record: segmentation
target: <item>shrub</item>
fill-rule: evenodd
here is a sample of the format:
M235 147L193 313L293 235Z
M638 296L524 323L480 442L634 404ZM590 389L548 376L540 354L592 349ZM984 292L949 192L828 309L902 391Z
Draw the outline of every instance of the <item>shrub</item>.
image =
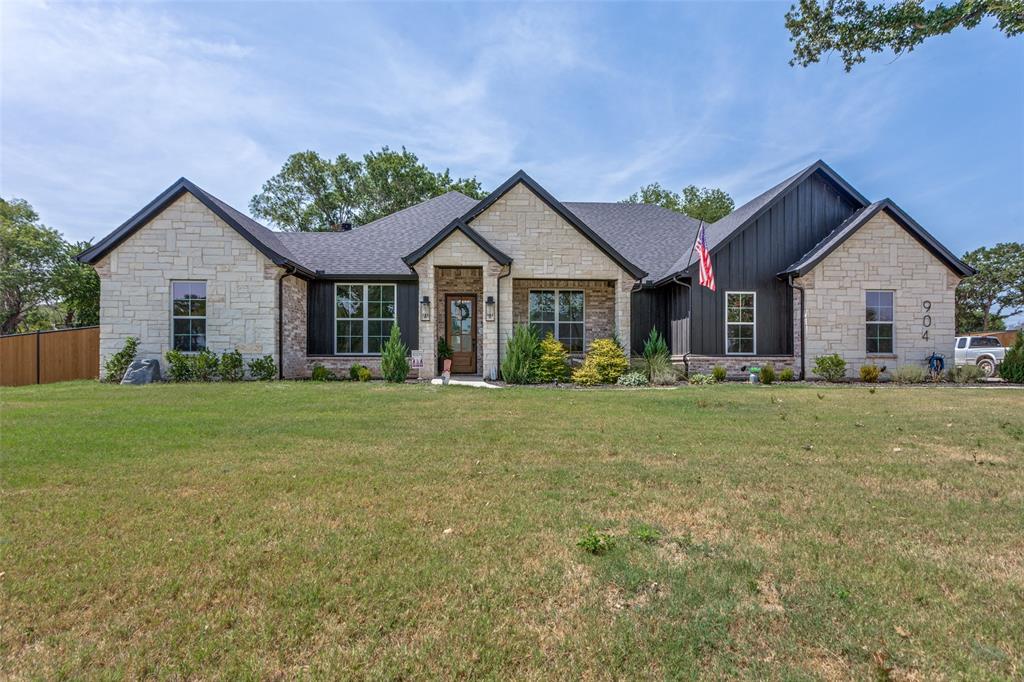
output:
M692 385L710 385L715 383L715 379L712 376L699 373L694 373L689 376L688 383Z
M218 374L219 364L219 360L217 355L208 349L204 349L192 356L193 372L193 379L197 381L208 382L213 380Z
M572 381L577 384L583 386L591 386L603 383L599 374L595 366L585 363L572 372L571 377Z
M962 365L964 366L954 367L949 370L947 374L948 380L958 384L974 383L980 380L984 375L983 371L976 365Z
M616 384L620 386L635 387L646 386L650 383L645 373L638 371L631 371L619 377Z
M582 366L573 373L573 382L584 383L578 379L578 375L586 381L585 385L593 385L593 383L613 383L629 369L629 364L621 346L612 339L596 339L591 345ZM597 381L593 382L593 375L597 376Z
M767 363L760 368L759 376L759 380L761 384L769 385L774 383L776 379L776 374L774 366L772 363Z
M272 355L266 355L260 358L254 358L248 362L248 368L251 376L256 380L267 381L275 379L277 375L277 369Z
M833 354L818 357L815 362L813 373L830 382L836 382L840 381L845 377L846 369L846 362L837 354Z
M166 375L171 381L178 382L192 381L194 378L194 363L192 357L177 350L171 350L166 353L167 367Z
M531 325L521 324L516 326L507 344L505 357L501 364L502 377L510 384L526 384L534 382L540 351L540 344L537 331Z
M244 377L244 362L241 354L237 349L233 351L227 351L223 353L220 359L218 372L221 380L231 382L241 381Z
M352 365L349 371L349 375L352 380L362 382L367 382L371 380L372 374L369 368L357 363L357 364Z
M876 383L880 376L882 369L876 365L872 364L866 364L861 366L859 372L861 381L868 383Z
M104 381L112 383L120 383L129 366L136 357L139 340L137 337L128 337L125 341L124 346L118 351L108 358L104 366Z
M922 383L926 380L927 372L924 367L916 365L903 365L898 367L892 374L893 381L899 384L911 384Z
M720 365L716 365L712 370L711 375L716 382L724 382L727 377L727 371L725 367Z
M336 375L331 370L318 363L313 366L311 374L311 380L314 381L323 382L332 381L337 379Z
M599 533L592 528L588 528L582 538L577 542L577 546L590 554L599 555L605 554L613 549L615 545L614 539L611 535L604 533Z
M1024 383L1024 332L1018 335L1014 345L1006 353L1004 359L998 368L998 375L1005 380L1012 383Z
M539 346L539 358L536 366L535 377L537 381L545 383L565 381L569 377L570 371L569 364L569 355L563 344L554 338L553 334L549 332Z
M795 380L795 374L793 369L787 367L780 371L779 377L780 382L791 382Z
M645 544L655 544L661 539L661 533L656 529L646 524L642 524L633 529L633 534L636 539Z
M645 372L650 383L654 385L671 385L677 382L677 373L675 368L671 361L670 356L658 354L644 360Z
M666 342L660 333L655 329L651 329L648 337L644 345L643 356L646 360L650 361L653 357L662 356L669 357L669 350Z
M410 367L407 357L409 348L401 340L399 324L395 323L391 328L390 335L381 352L381 373L385 380L392 383L401 383L405 381L408 375Z

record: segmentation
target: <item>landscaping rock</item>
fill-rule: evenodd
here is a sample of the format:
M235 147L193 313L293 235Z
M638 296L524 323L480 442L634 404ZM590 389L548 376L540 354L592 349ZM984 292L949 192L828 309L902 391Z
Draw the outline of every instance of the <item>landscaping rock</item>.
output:
M136 359L131 364L125 373L121 383L123 385L142 385L158 381L161 379L159 361L155 359Z

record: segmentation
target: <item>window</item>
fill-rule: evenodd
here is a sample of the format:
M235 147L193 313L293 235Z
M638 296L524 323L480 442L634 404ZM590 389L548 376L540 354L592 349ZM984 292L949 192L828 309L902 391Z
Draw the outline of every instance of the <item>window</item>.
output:
M186 352L197 352L206 349L206 283L201 281L172 281L171 286L172 310L172 347L176 350Z
M987 336L989 337L971 337L970 348L996 348L1001 347L1001 341L996 337Z
M391 328L396 320L396 288L394 284L336 284L336 333L335 352L339 354L379 354L390 333Z
M966 348L968 338L964 337L957 340L957 348L962 349Z
M871 354L890 354L894 353L893 332L893 301L894 293L890 291L867 291L866 296L866 353Z
M754 354L756 346L755 327L756 314L755 307L756 294L752 292L726 292L726 354Z
M529 292L529 322L538 332L542 339L550 332L571 352L584 352L584 292L572 290L539 290Z

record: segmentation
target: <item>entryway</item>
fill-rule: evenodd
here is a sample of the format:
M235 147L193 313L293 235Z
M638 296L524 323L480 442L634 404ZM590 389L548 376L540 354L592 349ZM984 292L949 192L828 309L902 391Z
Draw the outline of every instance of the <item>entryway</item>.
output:
M451 370L453 374L477 374L477 297L473 294L446 294L446 312L445 333L446 341L452 353L452 365Z

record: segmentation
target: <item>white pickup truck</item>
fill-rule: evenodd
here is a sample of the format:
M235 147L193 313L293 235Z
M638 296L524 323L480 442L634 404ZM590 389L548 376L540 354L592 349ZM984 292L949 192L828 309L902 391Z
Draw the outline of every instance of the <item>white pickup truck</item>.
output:
M962 366L976 363L986 377L992 377L995 373L996 368L1003 360L1007 349L1003 346L998 338L994 336L965 336L956 338L954 354L954 366Z

